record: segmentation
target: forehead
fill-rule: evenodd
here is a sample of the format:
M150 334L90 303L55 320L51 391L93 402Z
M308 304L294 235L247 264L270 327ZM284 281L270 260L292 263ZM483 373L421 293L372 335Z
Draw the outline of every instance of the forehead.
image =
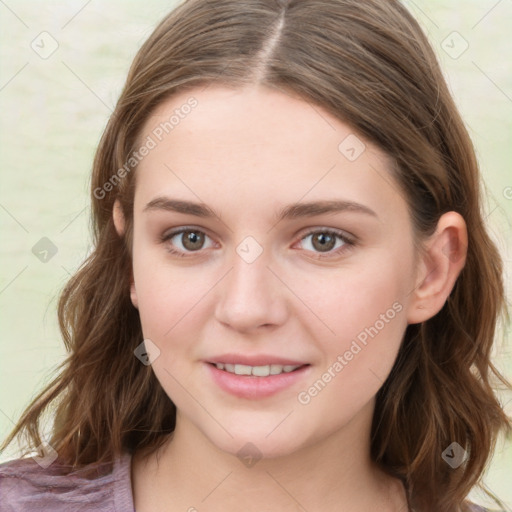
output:
M235 90L211 85L175 95L158 106L145 123L139 138L142 144L150 139L152 148L138 165L135 207L140 209L156 195L168 194L178 198L203 202L221 211L230 205L254 211L299 201L303 197L308 200L325 199L342 199L370 203L374 209L384 208L392 202L405 206L390 171L390 161L384 153L354 133L350 127L316 105L280 91L256 87Z
M154 132L155 137L170 145L180 139L180 144L194 137L201 137L200 152L197 156L203 155L212 149L219 151L227 146L232 153L242 147L245 151L249 147L259 150L264 149L289 148L294 149L293 154L298 155L306 149L312 149L310 143L305 147L299 147L300 142L309 141L336 149L336 142L340 135L340 126L334 126L332 116L310 102L296 97L292 97L289 93L264 87L248 87L241 89L231 89L210 85L204 88L178 94L158 105L146 122L142 131L143 136Z

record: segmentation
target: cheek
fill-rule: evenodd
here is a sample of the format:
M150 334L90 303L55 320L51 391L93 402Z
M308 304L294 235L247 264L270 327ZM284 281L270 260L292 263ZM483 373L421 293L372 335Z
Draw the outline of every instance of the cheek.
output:
M405 302L407 295L407 282L398 265L391 259L386 262L382 260L378 269L367 267L359 273L349 271L338 279L326 279L323 285L324 292L322 301L318 300L315 305L323 320L336 334L325 330L322 336L316 338L318 347L323 355L318 371L297 398L309 418L320 416L324 419L324 428L328 431L338 428L340 424L347 421L375 396L388 376L396 359L407 324Z
M197 269L181 267L175 263L170 263L158 251L141 249L134 253L133 270L136 294L138 302L138 306L144 337L154 340L161 350L165 350L171 342L174 348L179 348L180 341L183 346L190 346L189 339L195 325L199 325L199 318L209 293L213 288L218 278L207 270L198 271Z
M407 324L405 315L407 298L410 291L410 260L389 253L376 255L373 262L367 261L351 268L347 267L303 282L297 293L311 308L314 314L303 317L310 331L312 339L318 338L321 350L329 359L324 365L335 361L337 356L351 350L358 355L346 355L361 364L368 364L370 359L391 364L397 352ZM352 345L355 340L357 345Z
M200 302L201 298L206 292L198 282L185 279L178 271L171 272L167 269L160 269L154 267L143 269L138 273L134 272L134 276L140 317L145 336L164 341L181 323L187 323L196 305Z

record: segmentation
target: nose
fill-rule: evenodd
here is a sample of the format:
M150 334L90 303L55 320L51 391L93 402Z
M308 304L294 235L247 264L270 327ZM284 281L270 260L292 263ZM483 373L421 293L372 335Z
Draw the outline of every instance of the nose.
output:
M269 262L263 255L251 263L245 261L236 253L233 258L233 264L231 270L216 288L217 296L215 315L216 319L223 324L237 331L244 332L250 332L262 327L268 328L281 325L287 320L288 308L286 290L283 284L269 268Z

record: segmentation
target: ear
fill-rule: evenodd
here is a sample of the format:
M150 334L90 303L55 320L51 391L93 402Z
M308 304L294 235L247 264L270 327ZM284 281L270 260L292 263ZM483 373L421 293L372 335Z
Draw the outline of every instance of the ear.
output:
M443 214L439 220L436 231L428 240L418 262L416 288L411 292L412 298L408 308L407 319L409 324L421 323L435 316L445 304L466 261L468 239L466 224L462 216L454 211Z
M124 234L125 230L125 219L122 207L119 199L116 199L113 206L113 220L116 231L121 238Z
M113 221L116 231L120 237L123 237L125 230L125 218L122 207L120 201L116 199L113 206ZM131 301L134 307L138 309L138 300L135 288L133 272L133 264L132 268L130 280L130 295Z

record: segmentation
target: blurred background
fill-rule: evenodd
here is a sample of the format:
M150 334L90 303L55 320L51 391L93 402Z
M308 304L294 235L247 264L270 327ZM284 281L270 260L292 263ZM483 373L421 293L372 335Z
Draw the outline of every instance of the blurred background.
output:
M3 242L0 247L0 439L4 440L29 402L49 381L50 374L63 359L65 351L57 325L56 306L59 292L90 250L89 201L90 172L96 146L121 90L133 57L155 26L178 2L171 0L122 1L118 0L78 0L56 1L0 0L0 153L1 157L0 224ZM484 206L487 224L505 259L509 303L512 268L512 69L510 58L512 51L512 2L508 0L468 0L461 2L434 0L403 1L424 27L439 57L447 79L475 144L487 193ZM485 479L485 484L512 509L512 443L501 438ZM510 334L503 329L495 346L494 365L512 380L512 343ZM499 391L499 398L512 416L512 394ZM17 457L15 446L0 455L0 462ZM484 505L489 504L476 489L470 498Z

